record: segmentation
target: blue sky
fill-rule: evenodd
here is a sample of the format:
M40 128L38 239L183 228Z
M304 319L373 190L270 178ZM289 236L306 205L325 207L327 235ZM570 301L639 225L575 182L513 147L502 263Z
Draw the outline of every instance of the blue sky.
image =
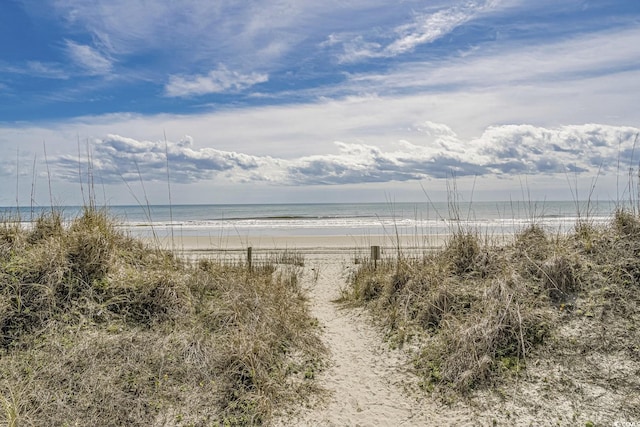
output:
M144 192L153 204L167 202L167 162L174 203L229 203L424 200L423 187L436 198L445 196L447 179L455 175L463 192L473 187L479 199L507 199L522 196L524 187L537 198L567 198L575 186L588 192L596 178L598 198L620 197L630 166L638 167L635 146L640 124L637 109L640 80L640 2L625 0L541 0L389 1L331 0L323 2L274 0L237 1L49 0L3 0L0 4L0 176L0 204L30 203L49 204L48 180L58 204L82 203L78 182L90 172L101 197L114 204L131 203Z

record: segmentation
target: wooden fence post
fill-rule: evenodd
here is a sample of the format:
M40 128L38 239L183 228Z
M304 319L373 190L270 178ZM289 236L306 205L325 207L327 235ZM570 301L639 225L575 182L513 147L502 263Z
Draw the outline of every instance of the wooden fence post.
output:
M249 270L253 269L252 268L252 247L248 247L247 250L247 262Z
M377 262L379 258L380 260L380 246L371 246L371 257L374 261L374 268L377 269Z

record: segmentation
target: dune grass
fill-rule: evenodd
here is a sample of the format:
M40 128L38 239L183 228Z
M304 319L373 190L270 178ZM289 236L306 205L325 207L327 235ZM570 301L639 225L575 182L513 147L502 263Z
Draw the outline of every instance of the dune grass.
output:
M305 296L298 283L299 268L268 262L251 269L241 263L234 264L202 259L193 263L179 259L170 252L149 247L119 231L106 211L88 206L80 216L67 225L58 211L40 216L28 231L9 219L0 224L0 416L8 426L116 425L143 426L255 425L267 422L274 414L303 399L316 389L312 373L321 367L326 350L318 337L317 322L309 314Z
M578 375L586 377L606 395L620 395L619 407L611 406L610 410L635 419L640 415L636 402L638 382L625 375L625 381L615 383L603 372L616 372L613 366L595 368L584 361L604 360L614 355L638 367L640 361L640 218L631 211L618 210L608 225L597 227L587 222L576 223L574 231L566 234L551 234L534 222L522 230L509 242L493 243L477 231L456 227L444 247L417 257L401 256L385 259L375 269L372 261L363 263L352 275L342 297L346 303L367 306L383 328L392 346L403 346L410 351L422 388L448 400L478 391L491 389L514 378L526 378L534 365L544 362L553 368L542 374L540 382L549 381L556 366L565 365L561 388ZM586 393L576 380L575 390L580 389L581 399L587 400Z

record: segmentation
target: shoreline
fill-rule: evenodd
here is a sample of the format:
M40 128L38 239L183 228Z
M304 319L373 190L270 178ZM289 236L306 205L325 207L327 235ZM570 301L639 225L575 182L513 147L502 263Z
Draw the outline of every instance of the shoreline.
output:
M208 236L164 236L155 238L145 237L139 237L142 241L150 245L158 245L162 248L184 252L234 252L243 251L250 247L258 251L291 250L302 250L306 251L319 250L335 250L339 251L368 249L372 246L379 246L384 249L397 249L399 245L401 249L423 249L428 250L442 247L451 235L446 233L437 235L421 236L356 235L313 235L269 236L265 235L257 236L227 236L215 238Z
M250 247L253 257L263 257L274 253L293 252L314 258L318 257L335 256L342 259L351 258L358 260L370 258L373 246L379 246L380 259L394 258L398 256L420 257L443 248L453 234L434 234L432 235L418 236L402 235L398 236L380 235L309 235L271 236L261 235L245 236L239 235L214 238L210 236L164 236L155 238L145 237L137 237L144 243L151 247L167 250L187 259L210 258L238 260L246 259ZM486 238L492 244L502 245L514 236L504 234L497 236L479 236L480 240Z
M358 235L300 235L296 234L288 235L277 234L212 236L208 235L164 235L155 237L143 236L132 236L150 245L156 245L166 249L193 251L197 252L201 251L230 252L244 250L251 246L254 250L339 249L361 249L373 246L389 249L424 249L429 250L443 247L446 243L455 233L447 233L416 235L401 234L397 235L382 234ZM508 242L514 235L507 233L495 234L489 234L477 233L478 239L492 243Z

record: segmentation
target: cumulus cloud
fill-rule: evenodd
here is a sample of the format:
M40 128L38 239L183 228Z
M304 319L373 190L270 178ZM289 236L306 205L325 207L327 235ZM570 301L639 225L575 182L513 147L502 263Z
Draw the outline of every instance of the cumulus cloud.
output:
M349 184L371 182L382 182L420 180L428 177L445 178L453 173L462 176L467 175L482 174L487 171L483 166L469 162L452 153L443 152L432 146L427 147L415 145L405 141L398 150L385 152L377 147L359 144L336 143L340 151L340 155L313 156L300 159L292 162L288 167L288 176L290 180L298 184Z
M526 174L551 175L571 172L592 174L603 173L621 173L632 163L640 128L593 124L567 126L551 129L526 125L513 125L489 127L478 138L463 140L450 128L442 124L424 122L414 127L422 137L417 141L398 141L391 149L360 143L335 142L338 152L286 159L219 150L210 147L196 148L193 140L187 136L179 142L143 141L115 135L96 141L92 149L92 169L104 182L118 182L124 180L166 181L167 155L172 181L190 183L211 179L220 174L235 182L268 182L279 185L327 185L396 182L455 176L484 176L503 177ZM67 179L77 181L78 158L64 155L56 161Z
M216 173L234 170L250 170L256 168L267 160L244 154L218 150L209 147L195 149L192 138L187 136L179 142L152 141L142 141L117 135L109 135L105 138L98 140L91 146L90 164L84 159L69 155L61 156L58 160L65 178L71 181L77 180L78 163L85 164L81 169L90 170L104 182L113 183L132 180L159 181L166 181L168 165L171 179L180 183L189 183L209 179Z
M112 68L112 62L109 58L90 46L76 43L70 40L66 40L66 51L71 60L91 74L108 74Z
M470 143L474 146L473 152L482 157L487 168L494 174L522 174L580 172L595 172L601 167L605 170L609 170L617 158L618 142L624 141L627 146L639 129L627 128L616 128L598 125L568 126L557 129L547 129L526 125L491 127L478 139Z
M243 74L236 71L232 71L221 65L217 68L211 71L206 75L184 76L171 76L165 88L165 95L171 97L185 97L230 91L240 91L257 84L268 81L268 75L259 73Z
M444 178L448 176L489 175L496 177L523 174L563 174L567 172L586 172L594 175L598 172L619 172L618 167L631 163L640 129L632 127L620 127L591 124L550 129L526 125L514 125L490 127L478 138L467 141L460 139L453 130L444 125L426 122L415 128L431 138L421 143L400 142L395 151L383 151L373 146L338 143L340 155L316 156L296 160L289 168L289 178L298 183L320 183L327 184L416 180L428 178Z

